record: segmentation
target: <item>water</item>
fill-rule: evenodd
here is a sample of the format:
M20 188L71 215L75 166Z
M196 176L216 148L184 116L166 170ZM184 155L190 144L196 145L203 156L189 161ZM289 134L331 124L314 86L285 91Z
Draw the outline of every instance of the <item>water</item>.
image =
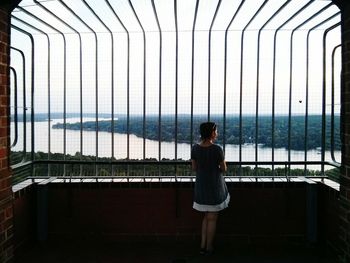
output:
M134 135L129 135L129 159L143 159L145 154L145 158L166 159L175 159L175 142L163 142L159 145L158 141L145 139L145 153L144 151L144 140ZM64 133L63 129L51 129L52 125L59 122L63 123L63 119L53 119L50 123L50 130L48 122L35 122L35 140L34 151L48 152L50 147L50 153L64 153ZM107 132L98 132L98 149L96 149L96 131L83 131L82 136L82 151L83 155L87 155L103 157L112 157L112 134ZM72 155L80 152L81 146L80 131L72 130L66 130L66 153ZM114 157L117 159L126 159L128 154L127 134L114 134ZM255 161L255 144L247 144L242 146L242 161ZM226 145L225 155L226 161L239 161L239 145ZM184 143L177 143L177 159L190 160L190 144ZM258 161L272 161L272 149L259 145L258 150ZM18 122L18 143L11 149L14 151L23 151L23 122ZM288 161L288 151L282 147L275 149L275 161ZM308 150L307 155L307 161L321 161L321 155L319 150ZM304 161L305 152L292 150L291 153L291 161ZM31 124L27 122L27 151L31 151ZM11 122L11 143L14 139L14 124ZM81 121L77 118L69 118L66 123L73 123ZM341 161L341 152L336 150L335 155L337 161ZM326 152L326 160L331 160L330 152ZM96 119L90 118L84 118L83 121L93 121ZM308 169L320 169L316 165ZM50 133L50 141L49 138L49 131ZM159 146L160 148L160 156L159 153Z

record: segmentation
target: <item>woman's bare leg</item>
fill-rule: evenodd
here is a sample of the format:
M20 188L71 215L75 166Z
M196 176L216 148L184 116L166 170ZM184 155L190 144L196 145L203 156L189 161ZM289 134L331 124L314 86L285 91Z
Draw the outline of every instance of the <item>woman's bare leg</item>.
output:
M201 242L201 249L206 249L207 239L207 213L204 213L203 219L202 221Z
M218 212L209 212L207 213L206 214L206 250L208 251L212 251L213 249L213 242L216 231L216 227L218 215Z

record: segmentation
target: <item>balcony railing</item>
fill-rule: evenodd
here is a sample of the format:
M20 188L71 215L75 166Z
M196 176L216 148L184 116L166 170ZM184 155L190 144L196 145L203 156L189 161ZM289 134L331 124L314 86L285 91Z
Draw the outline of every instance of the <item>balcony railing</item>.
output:
M111 1L64 0L42 1L24 1L12 12L11 39L11 131L12 149L11 160L17 181L29 176L173 176L192 176L189 168L190 148L198 139L198 126L200 122L209 120L217 122L219 131L218 143L222 145L229 165L228 175L285 177L298 176L328 176L336 179L340 160L340 78L341 66L340 11L331 1L227 1L221 0L195 1Z

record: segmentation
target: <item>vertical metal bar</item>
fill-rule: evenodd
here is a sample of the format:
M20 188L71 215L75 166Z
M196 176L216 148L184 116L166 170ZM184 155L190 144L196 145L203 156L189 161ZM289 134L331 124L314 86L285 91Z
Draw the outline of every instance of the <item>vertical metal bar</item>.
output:
M145 159L145 153L146 127L146 40L145 31L142 25L131 1L132 0L128 0L130 6L135 16L142 31L143 35L143 43L144 47L143 58L143 104L143 159ZM161 134L159 134L159 150L161 147L160 148L161 141ZM161 155L160 150L159 152L159 161L161 157ZM161 122L159 122L159 127L161 127Z
M223 150L225 154L226 140L226 114L227 94L227 48L227 43L228 31L237 15L242 7L245 0L242 0L240 4L232 17L225 31L225 38L224 57L224 100L223 111L224 115L223 128Z
M16 70L12 67L10 65L10 70L13 74L14 80L14 106L13 104L14 112L14 122L15 130L14 139L10 147L11 148L15 146L17 144L18 140L18 90L17 79L17 75Z
M307 35L306 48L306 78L305 97L305 119L304 124L305 122L304 133L304 138L305 136L304 145L304 163L305 161L304 170L304 176L308 175L307 174L307 166L308 146L308 125L309 105L309 36L311 31L309 30Z
M327 9L331 4L328 5L315 14L308 19L303 22L292 30L290 40L290 68L289 89L289 104L288 125L288 174L290 177L290 173L291 165L290 167L291 159L291 132L292 126L291 128L292 120L292 116L291 118L292 112L292 100L293 80L293 43L294 33L300 28L320 13ZM306 169L304 169L304 174L306 174Z
M194 102L194 49L195 35L195 31L197 16L198 12L199 0L197 0L195 9L194 18L192 29L192 41L191 52L192 56L191 63L191 116L190 133L191 133L190 140L191 146L192 148L193 142L193 126Z
M21 55L22 61L22 73L23 77L22 81L23 89L23 113L22 111L23 117L23 150L22 161L25 161L26 157L26 153L27 135L27 129L26 121L27 123L26 114L27 109L26 100L26 73L25 66L26 62L24 52L16 48L11 46L10 48L16 51Z
M288 0L267 20L259 30L258 32L257 49L257 64L256 91L256 114L255 123L256 123L255 132L255 176L258 176L258 164L257 166L258 160L258 146L259 126L259 89L260 69L260 45L261 33L262 31L274 17L290 3L290 0Z
M292 90L293 82L292 84L293 76L293 37L295 30L296 29L294 29L291 34L290 41L290 56L289 79L289 94L288 113L288 169L287 176L290 176L290 171L291 167L290 163L291 159L291 124L292 104L291 102L292 98Z
M293 78L293 43L294 33L303 26L317 16L327 9L333 4L331 3L326 6L310 17L306 20L304 21L292 30L290 40L290 68L289 89L289 104L288 125L288 164L289 162L288 169L288 175L290 175L290 171L291 167L290 165L291 161L291 130L292 116L291 118L292 112L292 96L293 82L292 84ZM304 174L306 174L306 170L304 167Z
M264 7L267 4L268 0L265 0L246 25L242 31L241 36L241 43L240 64L240 97L239 124L239 153L239 164L240 162L239 169L239 174L241 177L242 173L242 152L243 132L242 126L243 122L242 116L243 110L242 112L243 106L243 71L244 43L244 35L248 27L258 14Z
M99 21L105 28L109 33L111 37L111 127L111 152L112 156L111 157L113 161L114 157L114 39L112 31L109 28L85 0L82 0L84 4L86 5L91 12ZM113 166L113 164L111 164L111 171L112 175L114 175Z
M110 3L109 0L105 0L105 1L110 8L116 18L123 28L125 32L127 35L127 159L129 159L130 155L130 117L129 119L130 111L130 98L129 100L130 94L130 39L129 32L122 21L121 20Z
M305 132L304 130L305 136L305 145L304 143L305 150L305 154L304 159L305 163L304 170L304 175L308 174L307 173L307 160L308 140L308 118L309 112L308 114L309 102L309 49L310 35L312 31L313 31L325 23L337 16L340 13L337 13L329 17L316 25L308 30L306 41L306 93L305 120ZM306 20L304 24L308 22L312 19L318 15L323 12L333 4L329 4L322 9L320 10L307 20Z
M275 84L276 76L276 60L277 40L277 35L280 30L306 8L315 0L310 0L304 5L299 9L290 17L282 24L276 29L274 35L273 56L273 69L272 90L272 130L271 128L272 136L272 175L275 176L275 167L274 169L275 155L274 151L275 149L275 100L276 82Z
M35 126L34 117L35 112L34 109L34 87L35 79L34 81L35 71L35 61L34 63L35 58L34 39L32 35L28 32L14 25L11 25L11 27L20 32L26 35L30 38L31 44L31 94L31 161L35 160L34 159L35 143L35 138L34 134L35 130L34 124ZM34 168L32 163L31 168L31 172L33 175L33 170Z
M36 4L48 13L54 17L77 34L79 39L80 61L80 83L80 124L81 122L80 129L80 160L82 160L83 148L82 124L82 42L80 33L50 10L46 8L46 7L36 0L33 0ZM66 160L66 84L67 80L66 75L67 75L66 70L67 67L66 62L66 42L64 34L62 34L64 41L64 47L65 45L64 52L64 160ZM80 166L80 174L81 176L83 171L83 167L81 164ZM66 166L64 166L64 175L66 172ZM54 30L58 31L57 29Z
M335 104L335 94L334 96L335 90L334 92L335 86L335 72L335 65L334 67L335 61L335 54L339 47L340 49L341 45L340 43L339 45L335 46L332 52L332 67L331 94L331 129L330 127L331 133L331 140L330 144L331 150L331 157L333 161L333 162L337 162L337 161L334 154L335 146L335 141L334 136L335 138L334 129L334 118L335 112L334 108Z
M37 20L48 27L49 27L60 34L62 36L64 45L64 87L63 85L64 91L64 117L63 115L64 123L64 155L63 157L65 161L66 159L66 39L64 34L56 28L46 22L33 14L29 12L25 9L20 7L17 7L26 14ZM64 170L63 177L66 173L66 164L64 164ZM50 119L49 117L49 123L50 121L51 117Z
M51 131L50 127L51 115L51 102L50 98L51 86L50 88L51 81L51 77L50 73L51 69L50 67L51 63L50 57L51 53L50 46L50 39L47 33L34 26L19 18L13 15L11 17L16 20L33 29L46 36L47 40L48 49L47 66L48 64L47 73L47 78L48 98L47 96L48 102L48 160L50 160L51 154ZM52 165L48 164L48 176L52 175L51 174L51 166ZM19 9L23 9L20 6Z
M174 11L175 23L176 43L175 62L175 160L179 159L178 158L177 156L178 154L177 150L178 138L178 24L177 5L177 0L174 0ZM175 181L177 181L177 166L175 166Z
M159 37L159 66L158 73L159 77L158 82L159 95L158 100L159 105L158 112L158 160L161 161L161 112L161 105L162 77L162 30L159 21L158 15L155 7L154 0L151 1L151 2L158 29ZM160 171L159 169L159 173L160 175Z
M208 44L208 114L207 112L208 116L207 118L209 122L210 120L210 102L211 88L210 84L211 80L211 38L212 28L214 24L217 14L221 4L221 0L219 0L213 17L209 31Z
M341 22L339 22L331 26L324 31L323 38L323 75L322 96L322 129L321 158L321 173L323 176L324 172L325 160L326 140L326 85L326 54L327 44L326 42L327 34L334 29L341 25Z
M304 134L305 138L304 143L304 163L305 161L304 170L304 176L308 175L307 174L307 161L308 141L308 116L309 96L309 38L311 31L318 27L320 25L316 25L316 26L308 30L307 36L306 51L306 86L305 93L306 91L305 98L306 102L305 103L305 127ZM331 3L321 9L302 23L295 29L297 29L303 26L319 15L333 5ZM323 24L324 22L320 23Z
M174 0L174 10L176 38L175 67L175 157L174 155L176 162L178 158L178 25L177 4L177 0ZM177 183L177 176L178 172L177 170L177 166L175 163L175 180ZM176 187L176 203L178 203L178 190Z
M95 119L96 125L95 142L95 146L96 154L95 159L97 162L98 158L98 132L99 128L98 117L98 40L96 32L79 16L67 5L61 0L58 0L66 9L82 23L94 34L95 40L95 105ZM98 175L98 171L97 166L98 165L94 164L95 175L97 176ZM83 124L82 120L81 121L81 129ZM81 112L82 114L82 109ZM81 118L82 119L82 115Z

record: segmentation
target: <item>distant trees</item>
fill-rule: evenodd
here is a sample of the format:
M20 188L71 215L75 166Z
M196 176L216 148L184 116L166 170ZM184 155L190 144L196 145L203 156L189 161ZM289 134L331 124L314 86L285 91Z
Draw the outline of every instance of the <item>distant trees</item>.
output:
M265 147L284 148L294 150L307 150L320 148L322 144L322 115L314 115L308 116L307 138L305 138L305 116L293 116L290 121L290 133L289 130L289 120L288 116L274 116L274 131L272 131L272 116L259 116L257 123L255 116L242 116L242 133L240 137L239 125L240 121L239 116L234 115L226 116L225 141L226 144L237 144L258 143ZM158 116L146 116L144 121L143 116L130 116L128 125L126 116L117 117L113 130L111 121L100 120L97 126L95 121L87 121L82 124L82 129L86 131L96 131L97 127L99 131L112 132L124 134L129 133L142 138L172 142L177 138L177 142L184 143L196 142L199 138L198 129L200 123L206 120L207 116L193 116L193 129L191 138L191 117L188 115L179 115L176 124L174 116L170 115L166 115L161 117L160 127ZM219 134L217 142L223 144L224 124L223 116L215 115L210 119L218 124L218 130ZM340 150L340 117L335 115L334 122L334 138L336 139L335 150ZM326 150L329 150L331 146L330 142L331 126L330 116L326 116L326 132L325 136ZM81 123L66 123L66 129L75 130L80 130ZM59 123L52 126L55 129L63 129L65 124Z
M25 179L28 176L80 176L131 176L129 177L138 176L144 177L151 176L167 176L169 177L194 175L191 170L190 162L187 164L158 164L156 159L151 159L145 160L147 164L141 164L137 162L140 160L133 160L128 164L123 163L124 160L117 160L105 157L100 157L81 155L77 153L73 155L57 153L50 153L50 161L59 161L56 163L42 163L34 165L34 173L29 169L14 175L13 182L18 182ZM231 176L241 175L242 176L285 176L322 176L321 171L307 169L305 174L304 168L291 169L276 167L273 174L272 168L244 166L240 169L239 165L228 165L228 170L226 175ZM335 168L325 171L325 175L335 181L339 181L339 169ZM43 152L37 152L33 155L35 160L48 160L48 154ZM17 155L22 156L22 152L11 152L11 158L15 158ZM79 161L79 163L73 163L65 164L58 162L63 160L68 161ZM96 160L100 164L95 164ZM148 165L147 161L150 161Z

